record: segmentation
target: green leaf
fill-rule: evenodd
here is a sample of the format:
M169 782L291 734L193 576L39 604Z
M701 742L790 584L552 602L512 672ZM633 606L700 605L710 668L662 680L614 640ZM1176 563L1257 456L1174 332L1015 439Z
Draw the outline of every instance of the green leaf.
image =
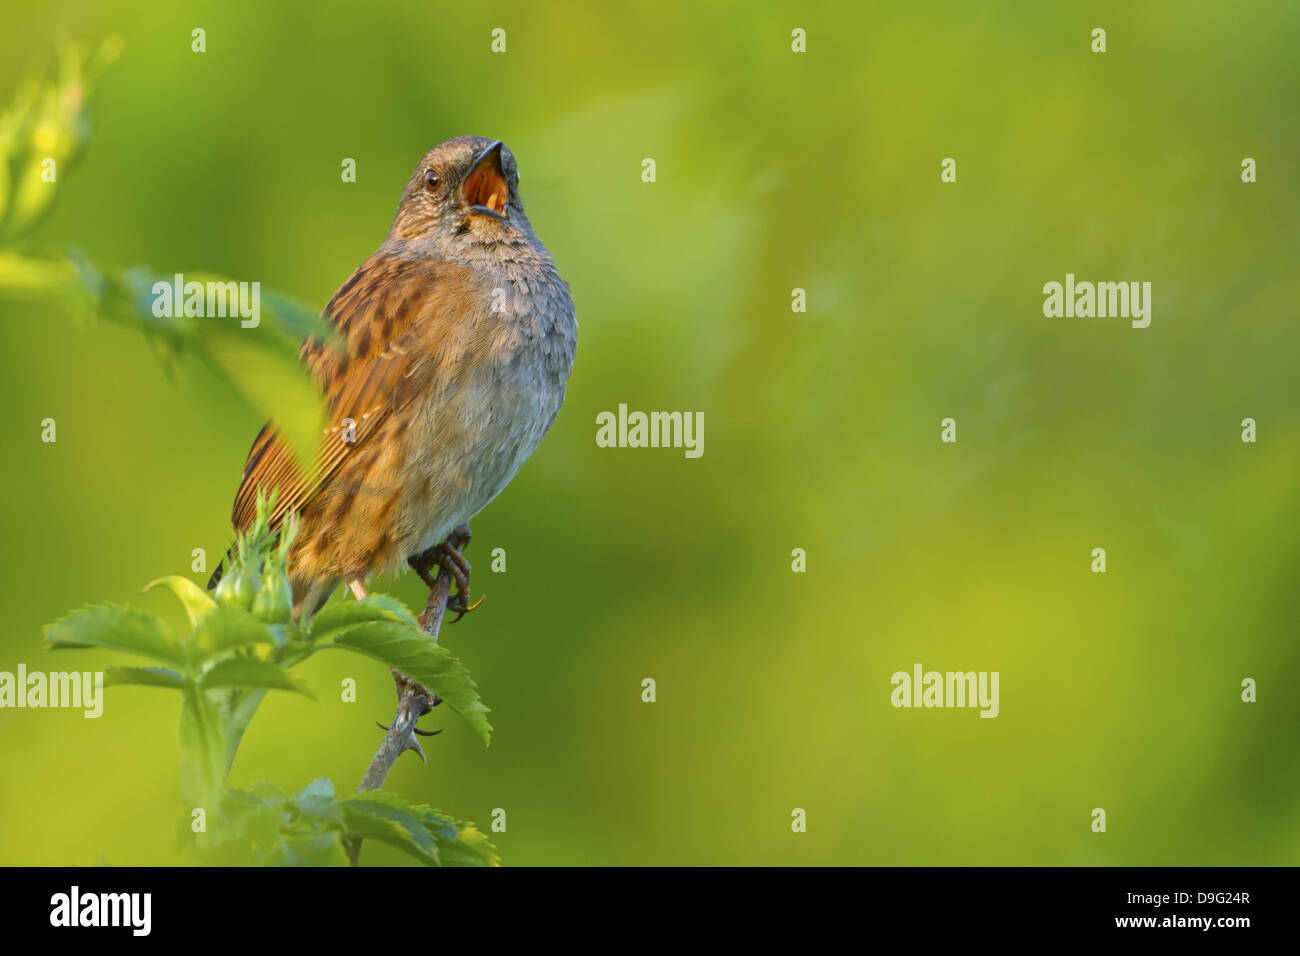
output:
M249 688L232 696L230 716L227 733L227 774L234 760L238 747L247 728L266 694L266 688Z
M423 822L419 813L415 812L399 798L394 795L380 792L370 792L341 801L348 838L375 839L402 850L426 865L438 865L439 861L436 839Z
M441 864L445 866L500 866L500 858L490 840L472 824L456 821L456 836L452 838L444 837L439 833L435 833L438 845Z
M301 693L314 699L314 695L306 685L273 662L247 657L233 657L216 663L199 677L199 685L204 690L231 687L275 689Z
M277 647L274 653L274 659L283 667L292 667L312 656L318 648L313 644L302 641L289 641Z
M343 813L335 794L334 786L328 778L321 777L313 781L294 797L294 804L306 819L317 822L343 823Z
M283 808L289 803L289 796L283 789L265 780L258 780L248 793L257 800Z
M313 460L325 426L324 403L318 386L298 358L299 344L278 333L271 323L243 329L239 316L228 318L207 318L194 325L194 350L197 355L237 389L265 419L271 420L299 462ZM202 277L194 276L195 281L204 281Z
M339 635L335 640L318 646L322 648L338 648L362 654L395 668L432 690L476 730L486 744L490 743L491 727L486 717L488 710L477 693L477 687L462 662L415 627L395 622L375 622L356 626Z
M266 860L268 866L306 866L317 867L350 865L342 843L342 837L339 831L333 830L301 835L284 835Z
M372 791L341 801L351 836L378 839L402 849L426 864L431 856L441 866L498 866L500 861L493 845L473 824L456 820L428 805L412 805L396 794L384 791ZM433 843L432 853L424 837L426 832ZM394 836L393 826L400 828L405 833ZM361 827L370 827L375 833L361 833Z
M182 689L184 685L184 677L178 672L169 668L155 667L135 667L113 666L106 668L104 675L104 685L139 685L165 687L175 689Z
M355 601L350 599L330 604L321 609L311 621L311 639L318 640L331 637L358 624L374 622L395 622L417 627L416 618L402 602L386 594L373 593L363 599Z
M196 631L189 647L195 663L213 658L233 649L258 644L276 644L275 636L268 625L247 611L232 607L219 607L206 616Z
M268 856L276 852L282 831L288 818L288 799L285 794L266 782L260 781L249 791L225 789L220 795L218 812L208 814L209 831L198 836L198 846L209 864L234 865L266 862Z
M162 663L182 666L187 662L184 647L173 637L161 619L147 613L112 604L105 604L83 608L47 626L44 632L49 647L55 649L96 647L135 653Z
M312 461L325 426L324 403L318 386L298 357L299 345L307 333L329 338L331 332L318 313L287 297L258 287L257 325L243 326L244 318L227 306L227 316L192 317L181 315L158 317L153 314L153 286L159 282L171 285L173 278L142 266L120 272L104 269L98 292L99 311L110 319L141 329L160 345L161 357L168 362L179 353L191 354L223 378L265 419L271 420L299 460ZM186 270L186 282L226 284L225 277Z
M190 355L209 366L265 419L271 419L298 459L312 461L325 426L324 402L316 382L298 358L299 344L309 334L328 341L334 334L317 313L287 297L259 287L258 326L243 328L239 314L222 317L197 317L180 314L157 316L153 313L155 283L173 284L173 275L138 266L126 270L97 266L85 255L70 249L65 259L43 259L0 253L0 295L54 301L75 317L101 317L141 331L167 369L182 355ZM36 160L23 166L24 190L44 202L58 194L42 180L42 165ZM221 277L187 271L186 281L225 283Z
M335 789L331 779L324 777L320 777L312 781L294 796L294 802L300 806L306 801L325 799L332 801L335 799Z
M146 585L142 592L147 592L157 586L163 586L171 590L184 606L192 627L197 627L207 614L216 607L215 601L203 588L188 578L178 575L170 575L155 580Z
M433 834L438 845L441 866L500 866L500 859L491 841L471 823L455 820L442 812L425 805L416 805L409 809L418 814L426 827Z

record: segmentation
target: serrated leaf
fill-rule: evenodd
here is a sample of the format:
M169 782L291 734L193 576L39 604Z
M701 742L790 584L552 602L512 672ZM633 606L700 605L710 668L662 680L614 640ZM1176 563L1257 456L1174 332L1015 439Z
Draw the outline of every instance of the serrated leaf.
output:
M414 627L394 622L374 622L354 627L318 647L348 650L365 655L397 669L432 690L478 732L486 744L490 744L491 726L486 717L488 710L478 695L477 686L460 660Z
M272 803L282 806L288 803L289 795L281 788L265 780L256 781L248 793L257 800L266 803Z
M389 595L374 593L361 600L346 600L326 605L311 621L311 640L321 640L335 636L340 632L362 623L379 622L397 622L412 627L417 627L416 619L403 602Z
M112 604L85 607L47 626L44 631L49 648L55 649L95 647L134 653L162 663L182 666L187 662L184 647L171 634L162 620L148 613Z
M260 782L247 791L229 788L221 791L217 810L207 808L207 831L195 834L190 831L190 820L187 814L183 822L180 835L182 844L197 850L201 863L220 866L246 866L252 864L264 864L280 850L279 841L288 816L288 797L269 783Z
M135 685L165 687L175 689L182 689L184 685L184 677L178 672L169 668L157 667L135 667L113 666L105 669L104 676L104 685Z
M440 811L426 805L417 805L409 808L419 815L424 824L434 836L439 848L440 864L444 866L500 866L500 859L493 844L474 824L457 820Z
M456 836L452 839L435 832L435 837L438 843L441 866L500 866L500 858L493 843L472 824L456 821Z
M236 792L228 790L223 793L221 806L222 814L221 823L229 832L250 843L256 849L264 853L272 851L276 846L287 817L288 799L286 795L268 783L261 781L248 792Z
M335 800L335 789L331 779L324 777L320 777L312 781L294 796L294 802L300 805L305 801L323 799Z
M314 695L306 685L273 662L247 657L234 657L215 663L199 677L199 685L205 690L232 687L273 689L291 691L303 694L314 699Z
M342 824L343 820L342 808L335 796L334 786L328 778L321 777L313 781L294 797L294 803L304 817L310 820Z
M378 840L404 851L426 865L439 865L437 840L423 823L419 814L394 795L380 792L370 792L340 802L343 811L347 837Z
M398 795L387 791L371 791L342 801L346 809L350 807L398 824L409 831L416 821L433 838L438 864L444 866L499 866L500 861L492 842L471 823L456 820L443 812L426 805L412 805ZM407 847L401 847L424 862L423 851L416 852Z
M146 585L142 592L147 592L158 586L166 587L180 600L185 609L192 627L196 627L216 606L215 600L202 588L189 578L178 575L170 575L155 580Z
M248 611L233 607L218 607L205 617L188 645L191 655L196 663L213 658L234 649L259 644L276 644L275 636L268 624L258 619Z

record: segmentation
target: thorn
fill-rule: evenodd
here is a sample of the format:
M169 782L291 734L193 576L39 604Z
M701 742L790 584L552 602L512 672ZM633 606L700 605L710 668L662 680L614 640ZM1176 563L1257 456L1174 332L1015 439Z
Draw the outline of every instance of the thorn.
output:
M403 748L402 752L409 750L414 750L419 756L423 764L427 765L427 759L423 750L418 741L413 738L411 738L407 746Z

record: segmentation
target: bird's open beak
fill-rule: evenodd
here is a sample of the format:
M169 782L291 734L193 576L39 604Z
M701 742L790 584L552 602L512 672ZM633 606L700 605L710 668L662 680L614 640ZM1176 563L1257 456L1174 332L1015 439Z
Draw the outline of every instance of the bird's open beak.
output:
M464 200L471 214L484 214L500 219L506 219L505 210L508 199L508 186L501 162L502 141L496 141L477 156L462 186Z

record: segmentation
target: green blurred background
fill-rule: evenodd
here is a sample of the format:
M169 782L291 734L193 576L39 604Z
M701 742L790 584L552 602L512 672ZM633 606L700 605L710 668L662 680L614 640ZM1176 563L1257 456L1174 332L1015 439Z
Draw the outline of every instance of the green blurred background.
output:
M529 216L572 287L580 322L578 360L561 417L509 490L473 522L478 612L443 635L478 680L497 732L489 749L453 713L435 715L430 767L403 756L387 786L487 828L494 807L507 810L508 832L493 835L506 864L1293 864L1300 846L1296 624L1300 442L1296 260L1300 8L1291 2L1026 4L338 3L1 3L0 96L52 59L55 41L121 35L126 51L102 80L94 141L39 238L112 263L253 279L319 306L382 239L418 156L444 138L473 133L505 139L518 159ZM150 578L189 570L191 548L219 555L243 459L261 418L229 385L192 360L170 381L139 332L108 323L80 327L55 308L0 300L4 613L0 669L101 669L110 655L42 651L41 626L83 603L123 600L179 621L169 597L136 592ZM0 864L181 863L174 694L112 687L98 722L71 711L0 710ZM395 702L387 670L346 655L321 655L300 668L319 701L273 693L251 727L230 779L296 788L323 774L347 791L360 778ZM919 662L927 669L1000 671L1002 714L891 708L889 675ZM1081 279L1152 281L1153 323L1043 317L1041 286L1069 272ZM595 415L618 407L704 411L705 454L595 447ZM411 574L376 584L417 607L425 591ZM365 863L403 862L397 852L370 845ZM958 444L939 443L940 419L958 420ZM1092 548L1107 548L1109 573L1089 572ZM940 184L939 162L957 159L958 183ZM1243 677L1259 681L1259 703L1240 702ZM42 418L58 420L57 444L39 442ZM1245 416L1259 421L1258 444L1239 441ZM1091 808L1106 808L1109 832L1091 833ZM507 549L508 573L488 571L494 547ZM359 681L358 703L338 700L346 676ZM1258 160L1258 184L1240 182L1245 156ZM808 550L808 573L791 573L793 547ZM506 28L508 52L490 53L492 28ZM807 289L808 313L791 313L792 288ZM807 30L808 53L790 52L792 28ZM358 182L340 182L342 158L357 159ZM1096 26L1108 30L1108 53L1088 49ZM190 52L192 28L207 30L207 53ZM658 681L658 702L640 701L642 678ZM642 158L657 160L657 183L641 182ZM791 833L794 807L808 811L807 833Z

